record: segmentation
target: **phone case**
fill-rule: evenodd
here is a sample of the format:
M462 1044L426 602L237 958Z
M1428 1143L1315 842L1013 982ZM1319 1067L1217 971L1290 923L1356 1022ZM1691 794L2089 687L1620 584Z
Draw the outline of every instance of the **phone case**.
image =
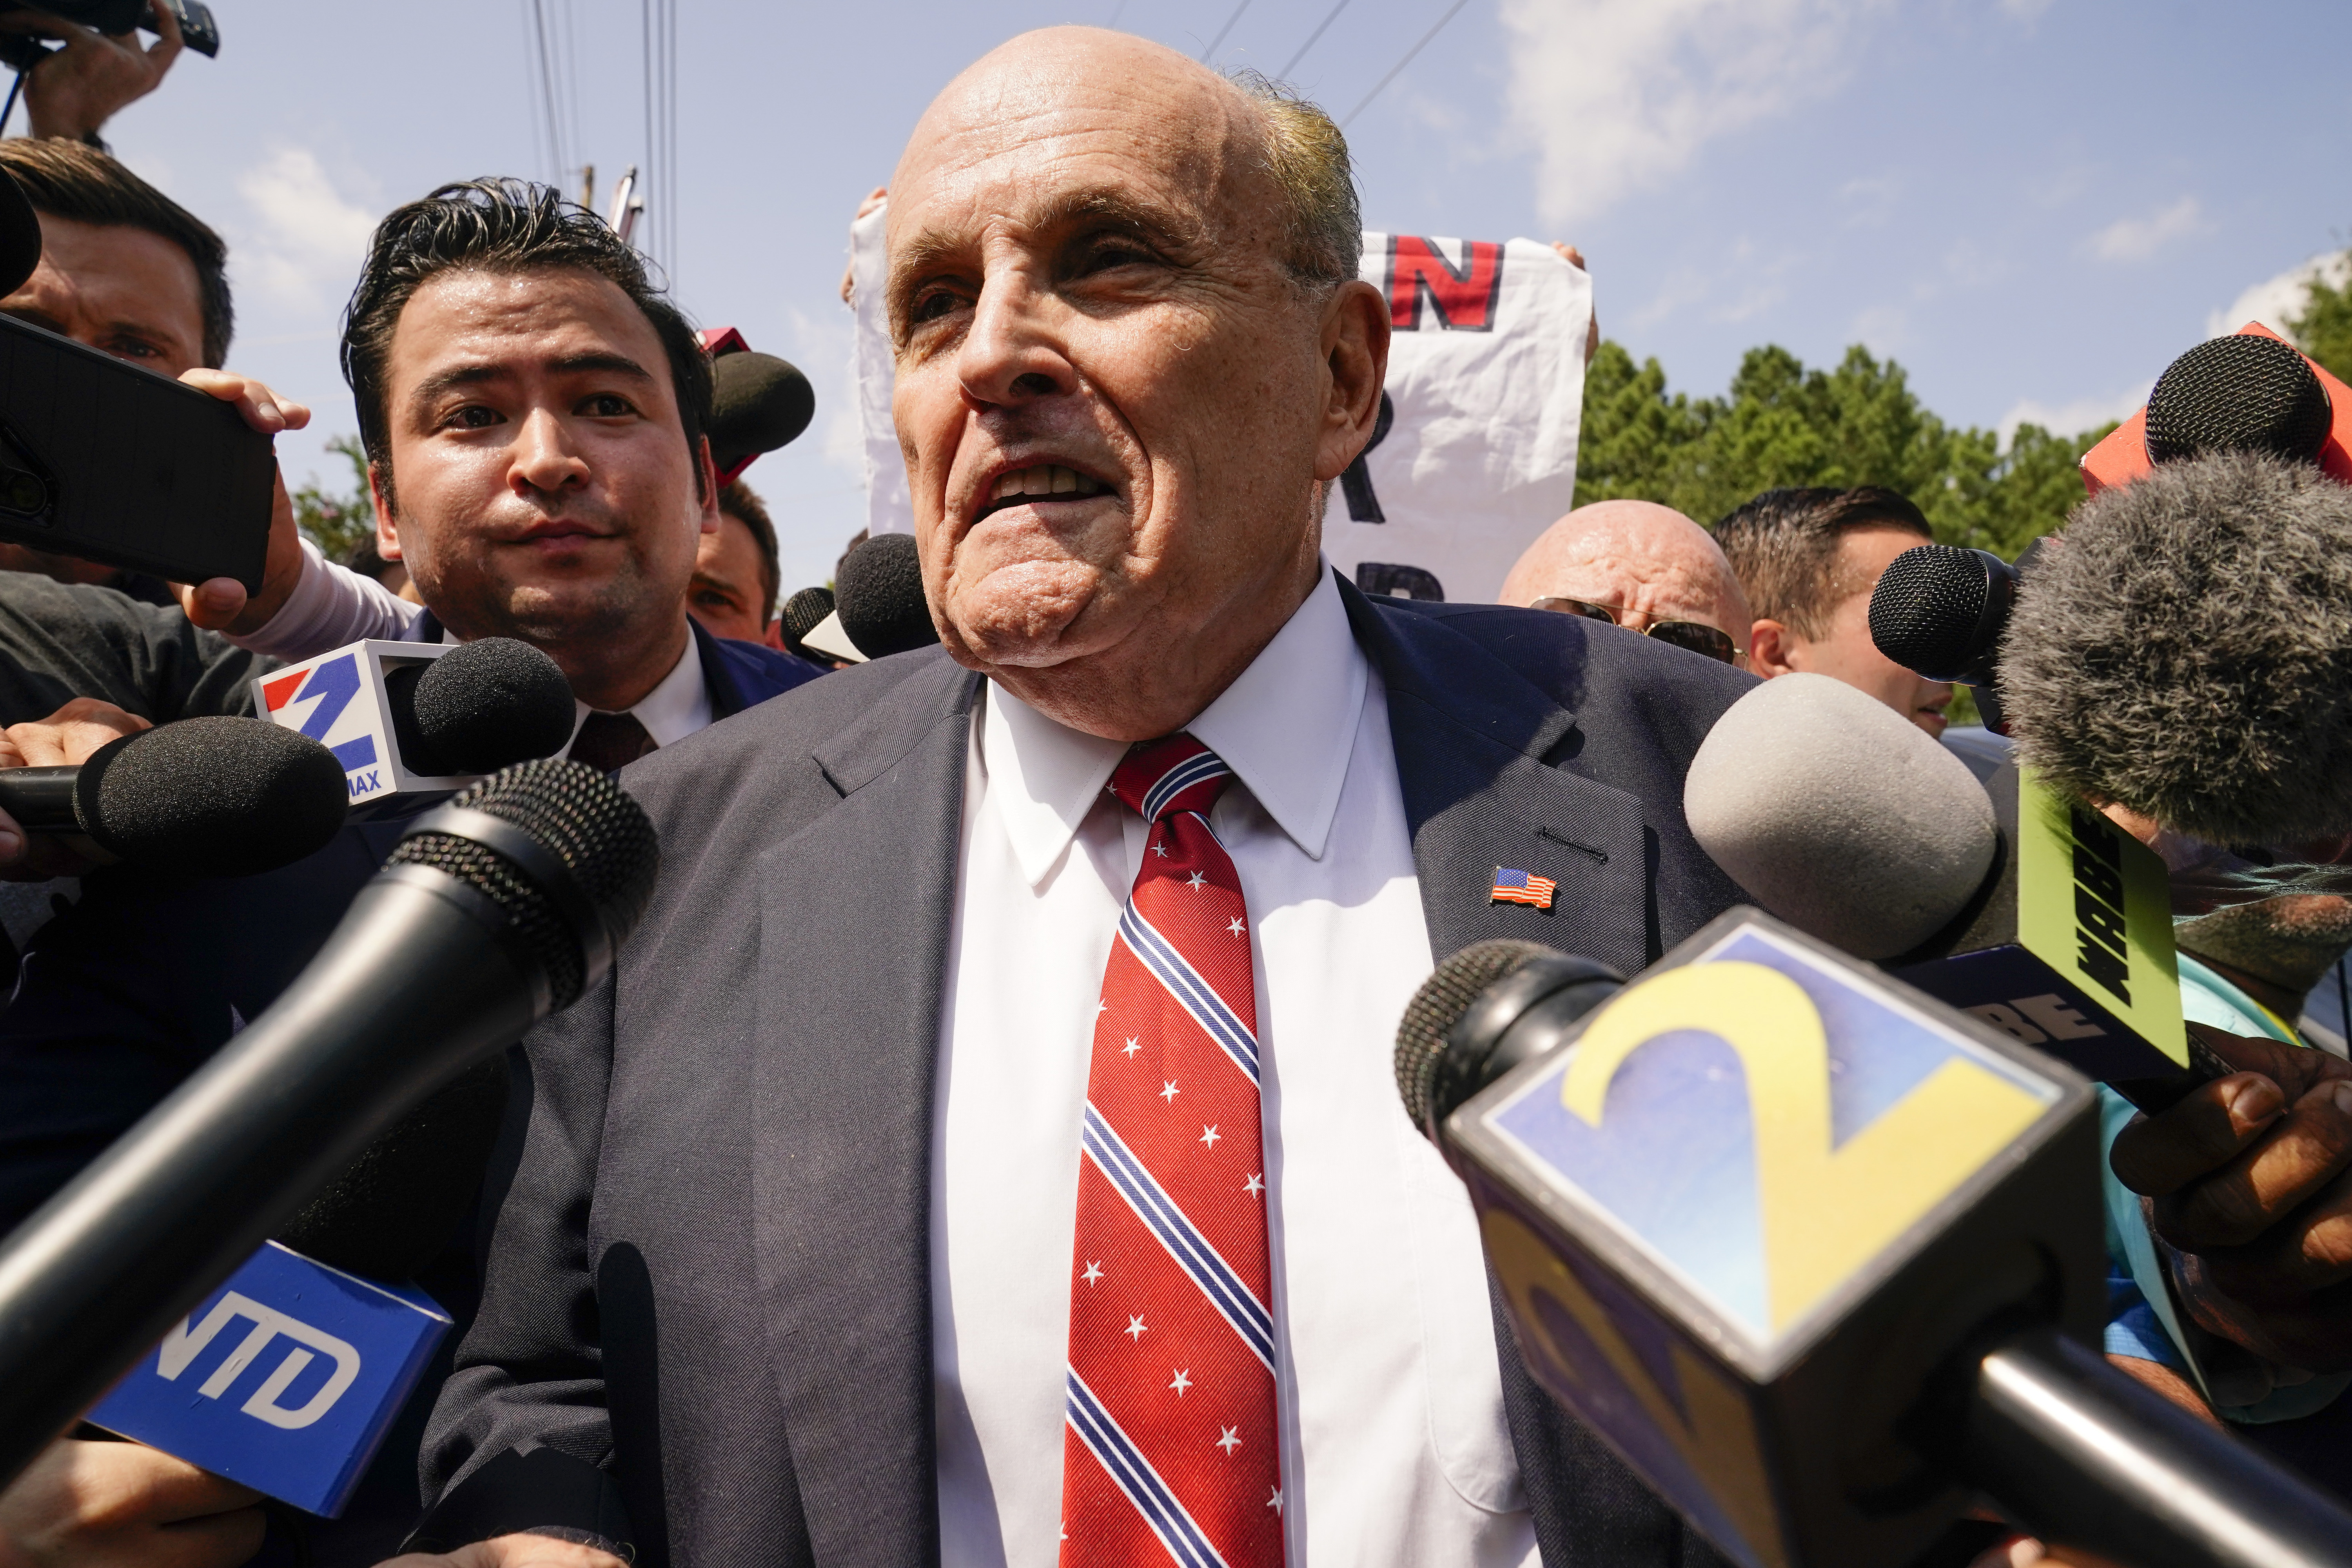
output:
M13 318L0 317L0 539L188 583L232 576L257 594L266 559L275 472L271 437L251 429L235 406L155 373Z

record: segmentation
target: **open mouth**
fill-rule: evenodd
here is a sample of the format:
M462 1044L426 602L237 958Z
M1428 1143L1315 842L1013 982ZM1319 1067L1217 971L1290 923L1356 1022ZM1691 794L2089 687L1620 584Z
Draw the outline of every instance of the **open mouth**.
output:
M1061 465L1039 465L1005 473L996 480L989 499L978 511L980 519L1012 506L1039 502L1076 500L1108 493L1112 487L1100 480Z

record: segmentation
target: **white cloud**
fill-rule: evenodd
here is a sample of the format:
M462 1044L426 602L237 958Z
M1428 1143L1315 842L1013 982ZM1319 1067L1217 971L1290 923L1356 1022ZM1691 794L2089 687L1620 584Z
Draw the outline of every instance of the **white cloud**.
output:
M239 177L236 184L254 218L233 253L242 295L256 293L295 313L316 310L331 300L339 302L357 276L376 217L341 196L311 151L282 146Z
M2147 216L2120 218L2092 236L2087 243L2091 253L2100 260L2128 263L2147 260L2173 242L2203 232L2207 227L2199 201L2192 195L2186 195Z
M1681 170L1705 143L1770 117L1833 85L1842 74L1856 20L1882 0L1501 0L1501 21L1515 38L1507 98L1515 121L1538 150L1538 206L1546 222L1561 226L1595 215L1621 197Z
M2000 10L2013 19L2032 23L2051 7L2055 0L1999 0Z
M2031 399L2020 401L2002 416L1996 426L2000 450L2007 451L2020 425L2032 423L2054 434L2073 436L2128 416L2145 403L2154 385L2152 379L2134 388L2117 394L2088 395L2053 405Z
M2310 282L2321 277L2332 287L2342 288L2352 277L2352 252L2337 251L2316 257L2244 289L2229 306L2210 314L2205 326L2208 337L2236 331L2250 321L2255 321L2285 336L2287 318L2303 313Z

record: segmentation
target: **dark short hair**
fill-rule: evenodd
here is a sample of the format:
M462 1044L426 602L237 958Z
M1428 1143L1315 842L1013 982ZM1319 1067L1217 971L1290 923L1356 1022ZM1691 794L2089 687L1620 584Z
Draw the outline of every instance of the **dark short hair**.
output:
M650 279L642 257L587 208L565 202L552 187L509 178L486 177L442 185L425 197L397 208L378 225L344 319L341 361L355 401L362 444L391 493L386 370L398 318L416 289L442 272L462 269L509 274L573 269L593 273L616 285L646 316L666 351L688 447L698 453L712 403L710 363L689 321ZM704 494L701 466L696 463L698 495Z
M152 233L179 247L188 256L196 274L202 326L201 352L205 366L217 368L225 362L234 330L234 310L226 273L226 246L214 230L105 152L79 142L53 139L16 138L0 141L0 168L13 178L35 210L58 218L102 226L126 226Z
M781 580L778 540L770 516L761 498L740 479L730 481L720 491L718 510L746 524L761 556L763 596L761 607L763 626L776 616Z
M1806 638L1823 637L1836 607L1862 585L1838 581L1834 565L1844 535L1866 528L1895 528L1931 542L1934 532L1921 510L1899 492L1875 485L1847 489L1822 487L1776 489L1762 492L1719 521L1712 530L1758 619L1775 619Z

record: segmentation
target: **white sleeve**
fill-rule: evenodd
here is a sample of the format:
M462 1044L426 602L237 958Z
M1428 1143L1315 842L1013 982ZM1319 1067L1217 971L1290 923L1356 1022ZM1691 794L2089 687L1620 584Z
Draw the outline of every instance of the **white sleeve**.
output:
M247 650L291 661L304 659L365 638L401 639L423 611L421 607L398 597L375 581L327 561L316 545L307 539L301 541L303 562L299 579L283 605L270 620L253 632L228 639Z

